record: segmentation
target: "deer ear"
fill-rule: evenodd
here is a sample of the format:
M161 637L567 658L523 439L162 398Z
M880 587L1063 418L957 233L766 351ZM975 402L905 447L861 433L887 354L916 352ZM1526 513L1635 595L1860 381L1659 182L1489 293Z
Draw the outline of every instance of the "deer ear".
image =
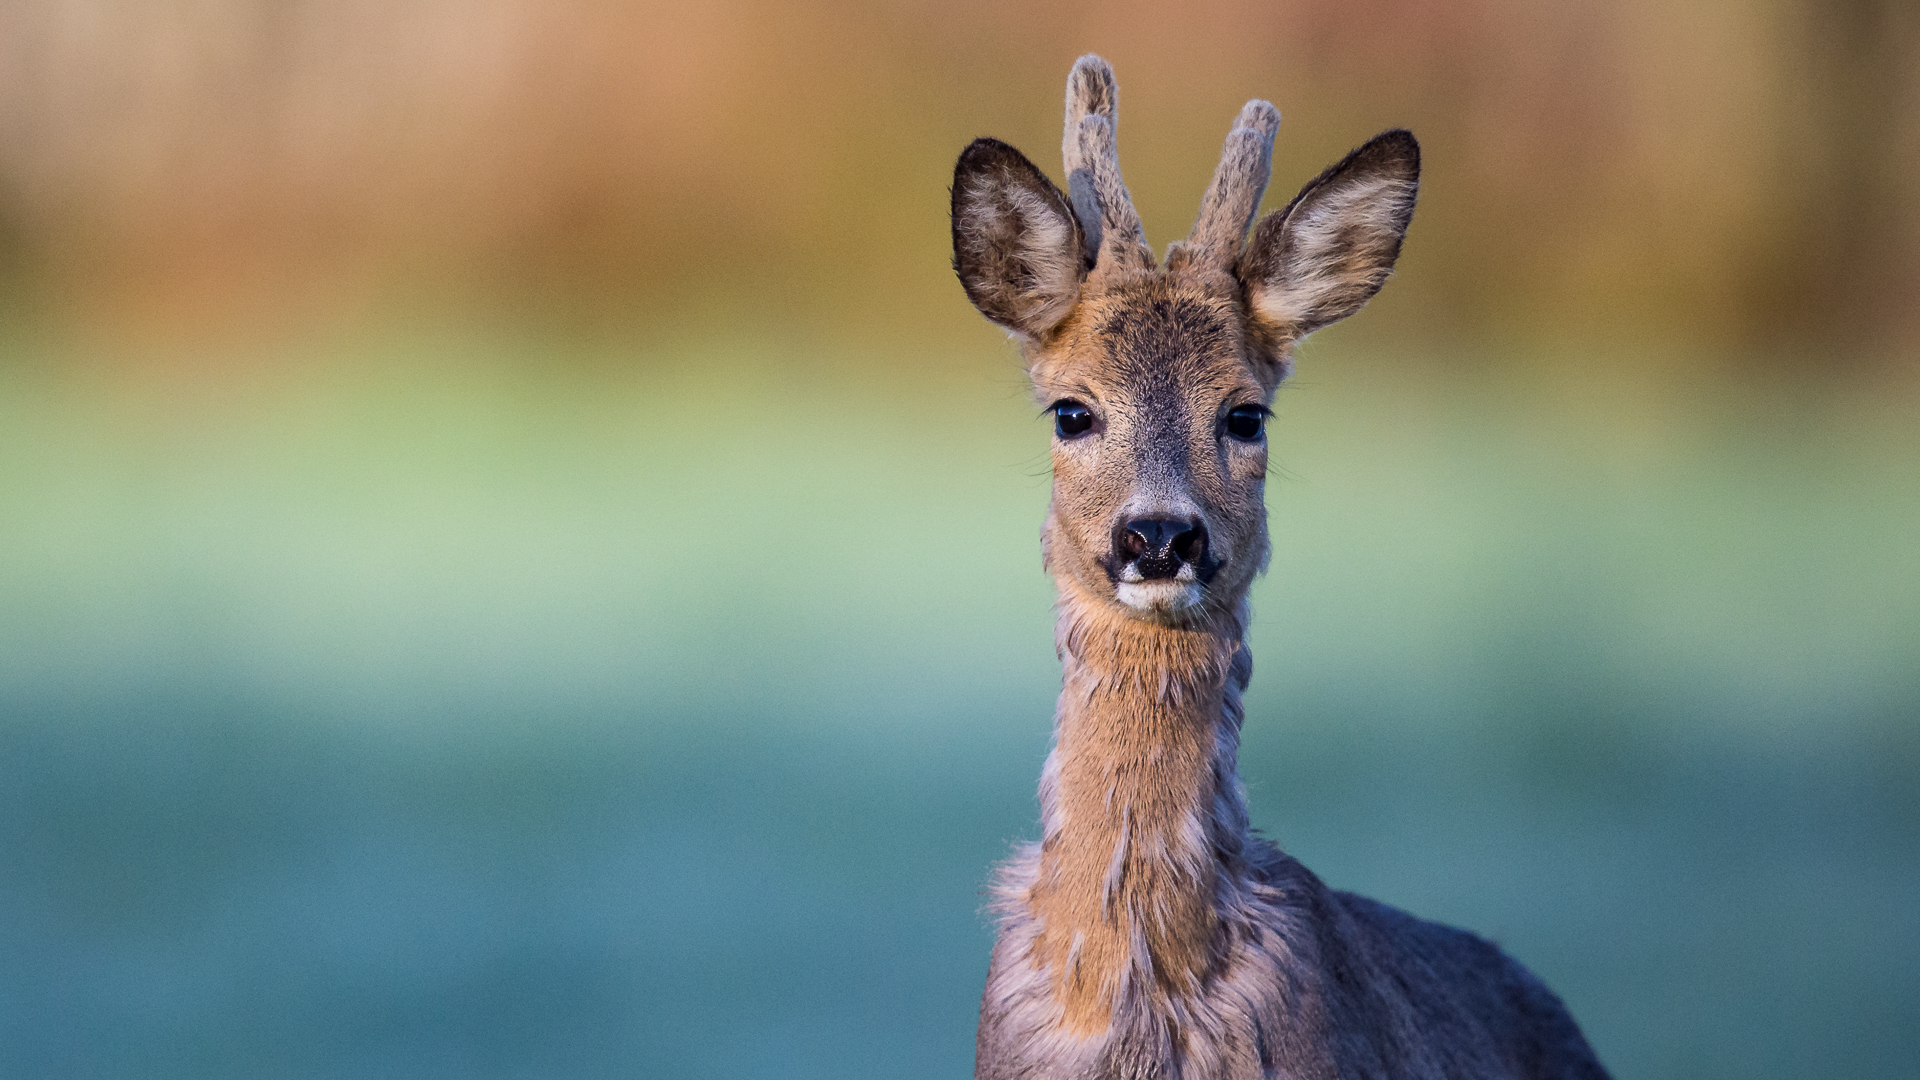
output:
M1409 131L1394 129L1377 136L1305 186L1288 207L1261 220L1236 269L1246 292L1252 317L1264 334L1282 345L1355 313L1382 287L1395 262L1414 209L1419 177L1419 146Z
M1088 267L1086 243L1082 228L1065 196L1019 151L996 140L982 138L969 145L957 162L952 192L952 225L955 269L970 300L987 318L1035 342L1059 325L1077 302Z

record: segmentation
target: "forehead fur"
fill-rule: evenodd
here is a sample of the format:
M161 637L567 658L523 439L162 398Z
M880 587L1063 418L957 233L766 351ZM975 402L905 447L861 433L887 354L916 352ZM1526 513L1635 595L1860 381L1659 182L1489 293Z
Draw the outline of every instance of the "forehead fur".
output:
M1265 370L1248 355L1247 324L1243 302L1234 281L1225 275L1181 274L1155 270L1094 275L1072 316L1046 342L1030 350L1030 371L1037 386L1058 388L1066 382L1117 387L1142 378L1194 381L1216 384L1242 382L1271 391Z

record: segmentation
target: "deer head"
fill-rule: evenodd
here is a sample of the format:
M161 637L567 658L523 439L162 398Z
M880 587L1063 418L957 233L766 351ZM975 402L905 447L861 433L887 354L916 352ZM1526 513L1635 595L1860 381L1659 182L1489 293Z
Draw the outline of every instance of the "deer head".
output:
M1353 314L1379 290L1392 268L1413 211L1418 183L1419 145L1404 129L1382 133L1307 184L1286 208L1267 215L1246 239L1268 181L1278 113L1267 101L1251 100L1239 113L1190 234L1157 266L1121 175L1115 146L1117 86L1108 63L1090 54L1077 61L1067 81L1064 151L1068 190L1064 193L1015 148L991 138L973 141L958 160L952 191L953 264L971 302L1020 341L1037 399L1054 415L1053 496L1043 535L1046 564L1068 599L1159 623L1184 624L1235 611L1268 555L1263 489L1268 453L1264 429L1274 391L1289 371L1292 347L1310 332Z

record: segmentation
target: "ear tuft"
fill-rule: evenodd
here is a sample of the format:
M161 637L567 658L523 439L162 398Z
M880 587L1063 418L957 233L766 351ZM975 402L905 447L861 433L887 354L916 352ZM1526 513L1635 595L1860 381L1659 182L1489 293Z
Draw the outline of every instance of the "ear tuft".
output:
M970 300L988 318L1027 339L1037 342L1064 320L1077 301L1089 261L1081 226L1064 195L1018 150L997 140L982 138L967 146L956 166L951 202L955 270Z
M1374 138L1305 186L1288 207L1263 218L1240 260L1237 273L1247 292L1250 312L1265 335L1282 345L1355 313L1382 287L1393 267L1413 213L1418 190L1420 151L1412 133L1396 128Z

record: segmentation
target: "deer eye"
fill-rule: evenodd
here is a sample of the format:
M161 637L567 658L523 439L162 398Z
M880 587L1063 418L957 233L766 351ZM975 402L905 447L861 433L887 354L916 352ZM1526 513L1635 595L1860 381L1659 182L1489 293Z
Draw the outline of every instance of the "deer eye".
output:
M1060 438L1070 439L1086 433L1094 425L1094 416L1090 409L1081 403L1069 400L1055 403L1050 410L1054 413L1056 433Z
M1237 439L1244 441L1253 441L1261 438L1268 410L1263 407L1254 405L1243 405L1230 410L1225 421L1226 432Z

